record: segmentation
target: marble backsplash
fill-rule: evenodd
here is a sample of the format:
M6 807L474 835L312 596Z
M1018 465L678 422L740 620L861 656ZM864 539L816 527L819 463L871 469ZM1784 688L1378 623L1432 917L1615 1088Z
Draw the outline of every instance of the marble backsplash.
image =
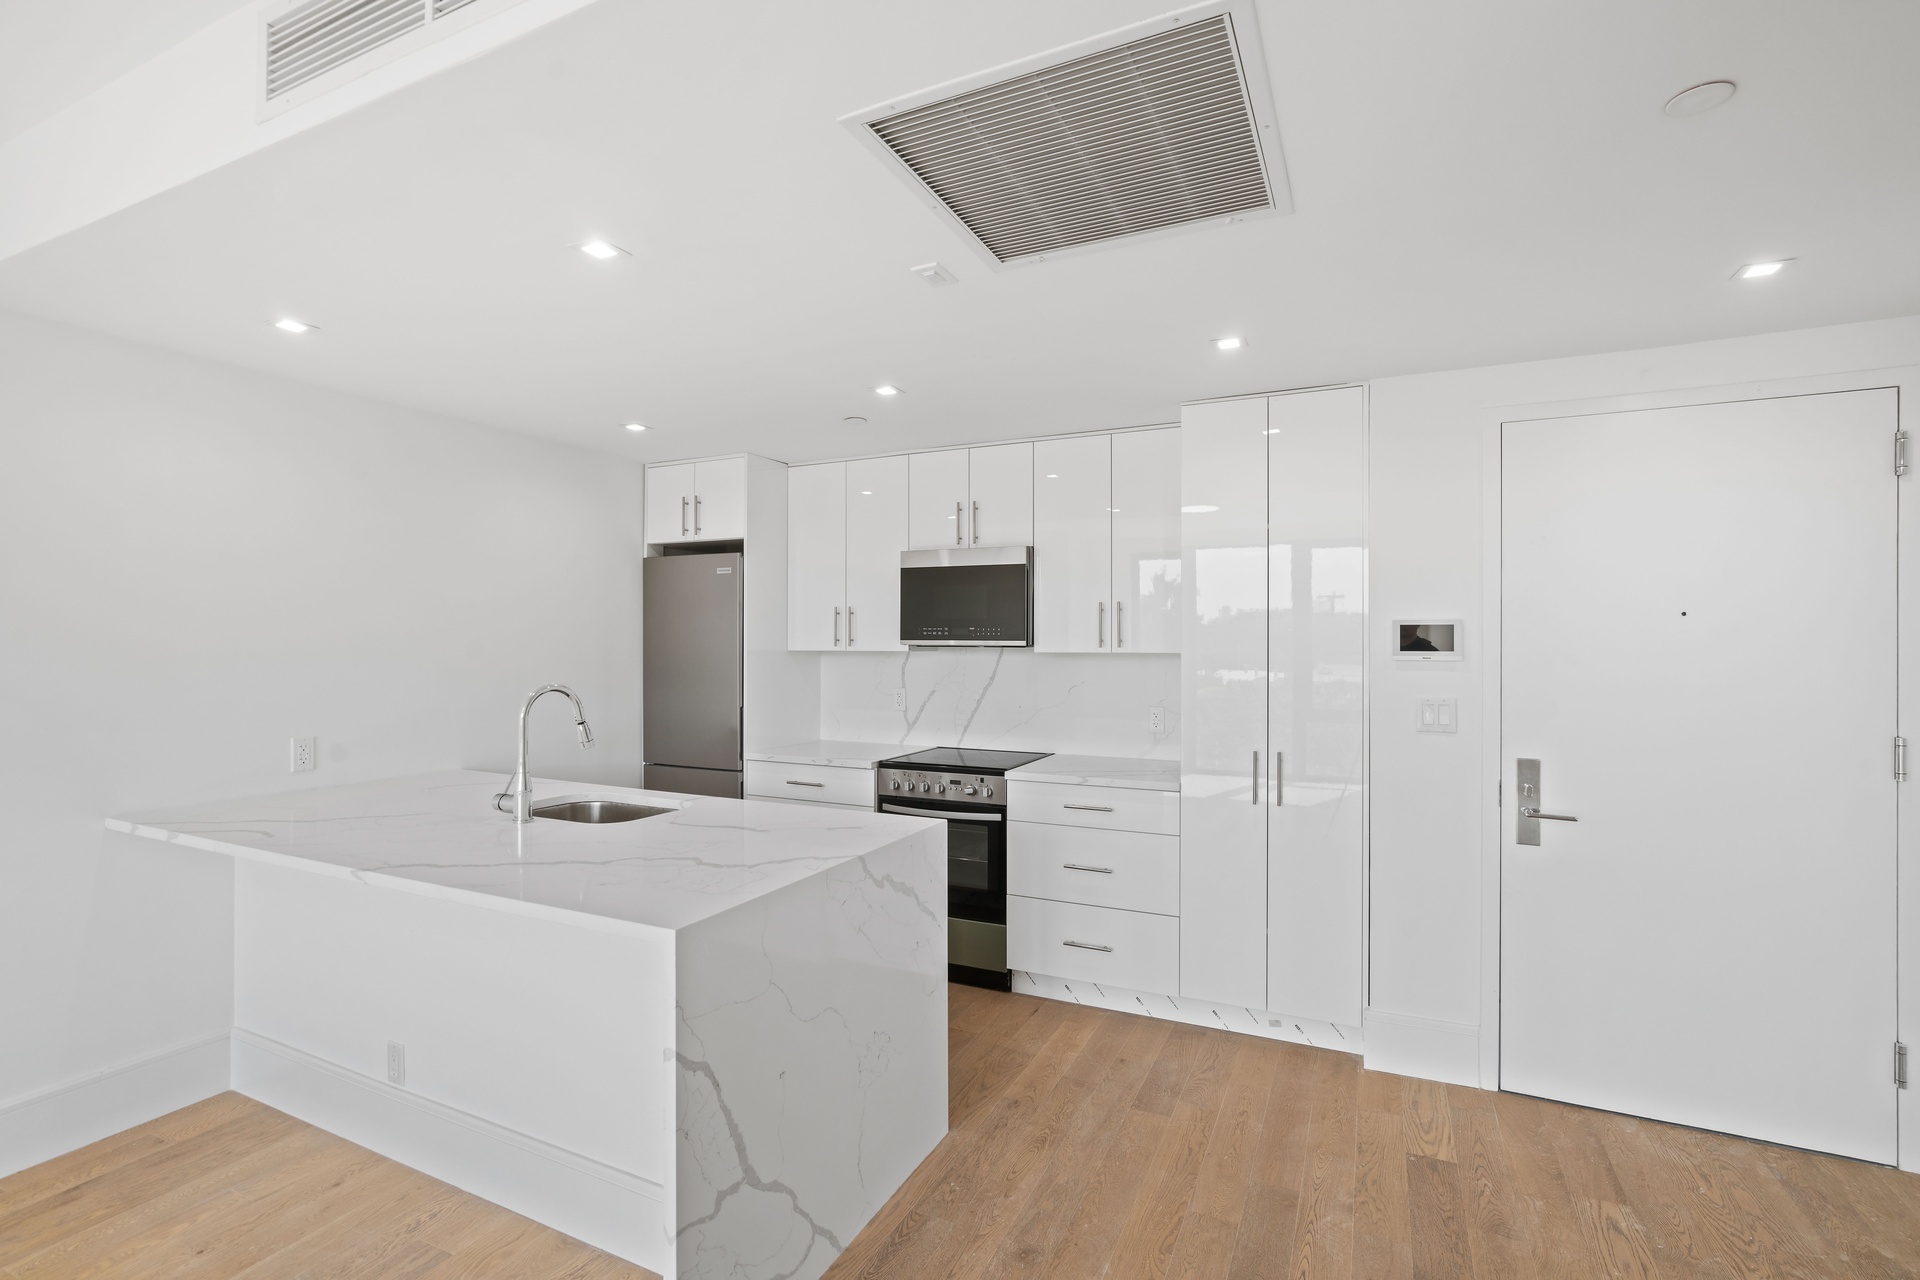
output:
M1179 756L1180 660L1178 655L1050 654L1027 650L963 649L897 652L821 654L821 738L851 741L976 747L1126 757L1175 759ZM1152 732L1149 714L1155 706L1164 710L1164 732ZM905 690L905 709L895 708L895 691Z

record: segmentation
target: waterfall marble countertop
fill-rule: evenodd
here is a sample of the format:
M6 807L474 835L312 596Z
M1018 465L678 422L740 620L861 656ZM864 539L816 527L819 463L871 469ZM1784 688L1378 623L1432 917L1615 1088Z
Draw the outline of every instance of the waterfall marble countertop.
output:
M1006 775L1009 780L1078 785L1089 785L1173 792L1181 791L1181 766L1179 760L1121 758L1075 755L1054 755L1012 770Z
M702 797L534 778L536 804L567 798L611 799L670 807L672 812L631 822L595 825L540 818L521 827L492 807L492 797L507 785L503 774L459 771L193 805L105 819L110 830L392 888L620 933L683 929L836 865L888 848L903 837L940 824L932 820L776 802Z
M834 740L817 740L790 744L764 751L749 751L744 753L746 759L752 761L864 769L874 769L880 761L926 748L897 744L880 744Z

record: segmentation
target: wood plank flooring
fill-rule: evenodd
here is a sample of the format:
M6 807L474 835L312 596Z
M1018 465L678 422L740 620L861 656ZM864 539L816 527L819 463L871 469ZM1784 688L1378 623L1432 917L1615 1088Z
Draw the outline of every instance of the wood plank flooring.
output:
M1522 1097L1365 1072L1351 1056L1045 1000L951 987L951 1133L828 1272L829 1279L951 1277L1420 1280L1439 1277L1850 1280L1920 1279L1920 1179L1893 1170ZM225 1094L0 1181L0 1280L189 1276L195 1280L487 1280L640 1280L647 1272L234 1094Z

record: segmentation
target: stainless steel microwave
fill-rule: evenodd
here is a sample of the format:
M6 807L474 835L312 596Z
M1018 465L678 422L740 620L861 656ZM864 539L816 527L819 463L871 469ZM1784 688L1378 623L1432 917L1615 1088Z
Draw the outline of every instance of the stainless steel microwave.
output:
M1031 547L967 548L902 552L900 607L900 642L910 646L1030 647L1033 643L1033 551Z

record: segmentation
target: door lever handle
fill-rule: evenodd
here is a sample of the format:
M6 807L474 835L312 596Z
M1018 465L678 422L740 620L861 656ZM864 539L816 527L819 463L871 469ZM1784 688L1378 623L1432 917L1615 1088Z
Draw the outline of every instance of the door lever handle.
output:
M1539 820L1547 820L1577 822L1579 818L1569 815L1560 815L1545 813L1535 808L1523 807L1519 811L1521 817Z

